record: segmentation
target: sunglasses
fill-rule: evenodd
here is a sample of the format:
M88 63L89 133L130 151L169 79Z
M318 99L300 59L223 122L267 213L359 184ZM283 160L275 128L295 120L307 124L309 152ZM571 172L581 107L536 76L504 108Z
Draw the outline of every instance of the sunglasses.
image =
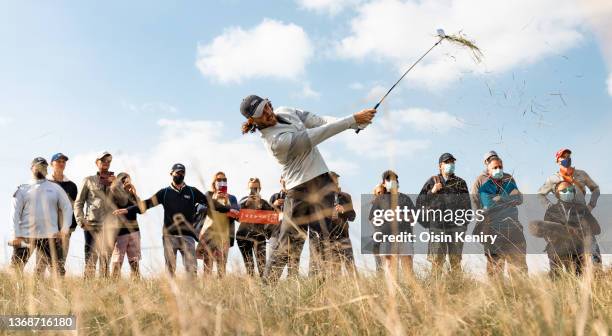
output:
M227 182L227 178L216 178L216 181L219 182Z
M104 159L100 160L102 163L111 163L112 161L112 159Z

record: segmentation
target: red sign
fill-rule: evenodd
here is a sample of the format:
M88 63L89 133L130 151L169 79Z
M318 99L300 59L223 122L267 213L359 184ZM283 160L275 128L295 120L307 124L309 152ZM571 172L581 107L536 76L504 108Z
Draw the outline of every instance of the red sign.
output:
M241 209L238 221L242 223L265 224L279 224L279 217L277 211L266 210Z

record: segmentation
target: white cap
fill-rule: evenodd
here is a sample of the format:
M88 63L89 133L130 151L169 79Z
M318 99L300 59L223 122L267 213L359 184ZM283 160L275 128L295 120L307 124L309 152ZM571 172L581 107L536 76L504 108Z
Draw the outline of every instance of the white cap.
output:
M111 156L112 158L112 156L108 151L104 151L99 153L98 154L96 157L96 161L99 160L100 160L107 156Z

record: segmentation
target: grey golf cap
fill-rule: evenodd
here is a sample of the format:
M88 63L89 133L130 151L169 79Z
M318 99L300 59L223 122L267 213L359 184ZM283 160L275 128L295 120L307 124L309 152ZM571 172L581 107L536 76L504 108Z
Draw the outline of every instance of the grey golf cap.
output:
M258 118L262 116L264 108L269 101L269 100L260 97L256 95L249 95L242 100L240 107L240 111L242 115L246 118Z
M41 165L48 166L48 162L43 158L41 157L37 157L33 159L31 163L32 166L39 165Z

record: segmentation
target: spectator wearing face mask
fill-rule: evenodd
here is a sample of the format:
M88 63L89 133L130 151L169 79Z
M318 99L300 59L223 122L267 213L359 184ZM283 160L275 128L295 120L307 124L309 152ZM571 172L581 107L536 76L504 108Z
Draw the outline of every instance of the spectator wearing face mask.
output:
M570 183L575 186L576 192L575 202L583 204L591 211L596 207L600 192L599 186L593 180L584 170L577 169L572 166L572 150L565 148L561 148L555 155L556 162L559 166L559 170L548 178L538 191L538 196L542 204L547 208L552 205L547 195L554 192L554 186L563 181ZM594 236L593 238L592 249L592 258L595 265L601 269L602 260L599 246ZM592 193L587 204L586 200L586 196L587 189Z
M506 265L512 275L517 271L527 274L526 251L526 243L522 226L518 219L518 206L522 203L523 198L512 175L505 173L503 169L503 163L500 157L492 151L485 154L484 160L486 167L486 171L476 178L471 193L474 208L484 210L484 220L478 223L474 229L473 234L485 234L496 235L495 243L484 243L485 255L487 259L487 274L492 277L503 275Z
M213 268L215 263L217 268L217 273L220 277L225 276L229 250L234 244L235 236L235 217L230 217L224 213L219 211L209 203L207 214L205 219L200 237L200 243L198 247L198 257L202 257L204 265L204 274L208 275L212 273ZM214 202L219 204L235 213L239 212L240 206L235 196L228 193L228 180L224 172L217 172L213 177L210 189L206 195L210 202Z
M255 264L257 264L257 271L260 277L264 275L266 259L266 240L269 236L271 228L278 225L252 224L254 223L241 222L236 235L237 244L241 252L248 275L255 276ZM240 209L248 209L274 211L275 209L265 200L260 196L261 186L259 178L250 178L248 183L249 195L241 199L240 204Z
M131 271L132 277L136 278L140 277L139 264L141 257L141 238L136 213L133 212L119 217L118 232L111 259L112 265L112 276L116 278L120 276L123 259L127 256ZM123 172L118 174L116 179L111 186L111 196L116 207L119 208L128 208L132 206L137 206L139 202L139 198L133 185L129 174Z
M601 233L599 224L584 203L576 202L577 192L575 186L568 182L562 180L553 189L558 202L547 208L543 221L531 221L530 230L535 236L544 238L547 243L545 250L549 258L550 276L555 278L565 271L578 275L582 274L585 262L585 255L591 251L592 237Z
M38 157L33 160L31 165L32 179L30 183L19 186L13 196L10 217L12 221L12 239L9 243L13 248L13 254L11 260L11 265L17 272L22 272L25 265L34 251L36 251L36 266L35 271L37 275L42 275L48 266L53 274L64 275L63 265L59 261L61 253L61 245L60 240L68 234L72 216L72 205L68 197L61 187L51 182L46 179L48 163L44 158Z
M175 275L177 253L181 253L184 266L189 276L197 275L196 246L197 237L193 221L196 217L196 209L198 204L204 204L218 212L226 214L232 209L213 200L196 188L188 185L184 182L186 171L184 164L176 163L171 168L170 175L172 179L170 186L161 189L148 199L128 208L119 209L114 212L115 215L131 216L136 213L144 213L146 210L161 204L164 209L163 234L162 238L166 268L171 277Z
M415 210L414 204L408 195L399 192L399 177L394 171L388 170L382 174L382 183L385 188L385 192L374 199L369 215L369 219L372 223L375 214L377 210L393 210L398 208L402 209L407 209L407 211ZM412 242L392 242L386 241L380 243L379 254L384 257L384 267L388 267L391 271L395 275L400 267L406 276L413 276L413 261L414 247ZM375 226L375 231L379 231L386 235L398 235L404 233L411 234L413 231L413 226L415 219L410 216L407 221L385 221L381 226Z
M449 153L444 153L439 157L438 166L438 174L428 179L421 190L416 202L416 208L444 212L450 209L453 213L464 212L471 208L468 188L465 180L455 175L455 157ZM449 260L451 271L456 272L461 271L461 265L463 245L463 241L437 242L431 240L428 244L428 257L432 264L432 273L441 274L447 255ZM420 224L429 229L430 233L437 235L445 234L455 237L457 232L465 232L469 223L464 218L454 218L445 221L441 215L434 218L429 218L429 222L420 220Z

